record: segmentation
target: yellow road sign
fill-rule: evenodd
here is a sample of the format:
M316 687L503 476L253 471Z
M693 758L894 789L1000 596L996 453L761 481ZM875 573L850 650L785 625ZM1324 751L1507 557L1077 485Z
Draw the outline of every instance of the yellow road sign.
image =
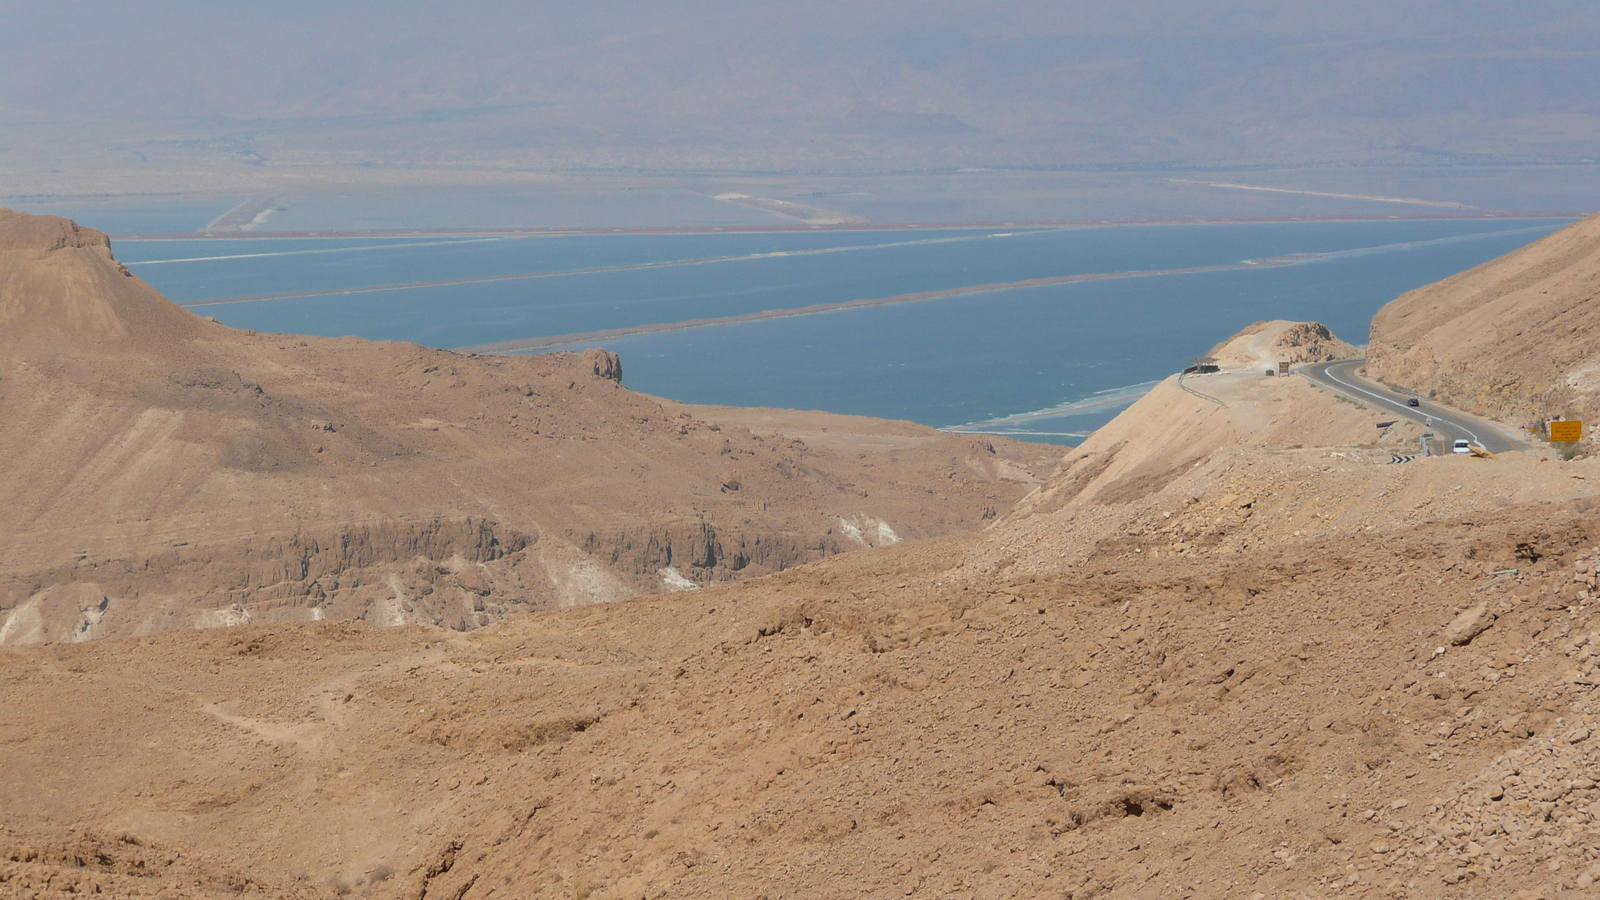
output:
M1552 421L1549 426L1550 440L1554 442L1572 442L1579 441L1582 436L1582 421Z

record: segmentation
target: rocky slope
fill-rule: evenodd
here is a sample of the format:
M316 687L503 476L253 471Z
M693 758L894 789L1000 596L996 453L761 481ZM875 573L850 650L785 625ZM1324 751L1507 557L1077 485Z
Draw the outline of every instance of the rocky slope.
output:
M71 621L91 635L120 609L209 625L283 608L366 620L169 630L136 638L0 648L0 896L1432 898L1559 900L1592 896L1600 878L1600 462L1515 453L1396 460L1418 434L1297 378L1261 377L1260 353L1288 335L1337 353L1334 336L1291 324L1253 327L1218 349L1241 370L1171 381L1143 397L983 530L830 557L673 596L545 610L458 632L431 623L380 629L429 598L528 596L730 557L730 520L830 524L860 543L899 534L874 501L879 482L849 484L826 462L900 457L901 470L928 437L918 430L768 410L693 410L627 394L605 354L539 360L474 359L418 349L237 334L199 321L141 335L139 323L166 310L133 287L62 302L98 326L80 338L9 347L0 400L12 474L0 487L14 606L3 627L32 635ZM973 486L1021 477L1002 454L964 443ZM28 253L81 253L97 267L89 285L124 279L93 239ZM677 481L703 487L695 518L674 515ZM751 496L813 516L761 521ZM741 571L781 568L746 539ZM160 597L208 590L206 609Z
M355 623L259 626L0 651L1 768L0 896L61 897L98 888L130 896L353 895L377 898L894 897L1212 898L1573 898L1589 896L1600 871L1600 791L1593 778L1600 721L1599 461L1445 457L1390 464L1405 435L1381 435L1369 413L1294 379L1241 374L1198 381L1226 406L1167 384L1139 402L1074 454L1038 493L986 531L835 557L768 577L669 597L524 615L463 634L427 626L375 629ZM723 413L759 427L763 413Z
M478 357L406 345L244 333L195 317L165 300L115 261L105 236L63 220L0 212L0 516L0 643L89 638L257 622L338 619L476 627L518 611L599 601L767 574L846 550L977 528L1028 490L1060 457L1056 448L948 435L906 423L780 411L760 430L622 389L620 361L603 351L521 358ZM787 431L829 436L811 447Z
M1518 423L1539 422L1564 416L1593 421L1600 415L1600 218L1598 214L1492 262L1407 294L1386 306L1373 320L1367 368L1370 375L1481 415Z

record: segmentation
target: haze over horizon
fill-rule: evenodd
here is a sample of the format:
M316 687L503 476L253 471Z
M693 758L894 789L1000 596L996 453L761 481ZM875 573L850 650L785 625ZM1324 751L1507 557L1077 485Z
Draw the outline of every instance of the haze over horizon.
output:
M691 2L671 5L605 0L575 8L553 3L419 3L131 4L89 0L67 18L43 6L12 5L0 44L0 194L93 193L115 172L136 190L210 188L233 177L270 185L313 170L364 179L427 171L426 182L479 179L481 173L764 174L803 176L989 168L1147 171L1303 167L1590 166L1600 155L1600 6L1563 0L1517 4L1426 1L1399 8L1379 2L1201 4L1171 0L1061 4L1022 0L1000 3Z

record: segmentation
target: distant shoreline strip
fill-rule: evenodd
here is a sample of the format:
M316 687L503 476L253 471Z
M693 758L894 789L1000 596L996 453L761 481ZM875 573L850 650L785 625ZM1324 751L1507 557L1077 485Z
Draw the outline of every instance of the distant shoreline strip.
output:
M1542 225L1507 231L1454 236L1315 253L1293 254L1226 264L1154 270L1132 270L1104 273L1088 273L966 286L933 291L917 292L772 310L730 316L694 319L472 345L454 348L464 352L495 354L539 352L569 345L644 335L866 308L1075 283L1141 277L1158 277L1259 269L1296 265L1336 258L1402 250L1423 246L1461 242L1492 236L1540 230Z
M483 354L502 354L536 352L575 344L652 334L786 318L857 309L921 302L956 297L1044 287L1072 283L1143 277L1156 277L1242 270L1291 265L1305 261L1301 259L1279 258L1240 263L1168 269L1079 274L975 285L940 290L908 293L879 297L770 310L744 314L648 324L458 347L458 351Z
M295 255L319 255L391 250L438 246L454 246L516 239L503 237L482 237L410 242L395 242L373 245L296 250L163 259L124 261L129 267L170 264L206 262L279 257Z
M1209 216L1051 220L989 220L936 223L876 223L836 225L773 224L743 225L433 228L291 230L267 232L119 232L108 235L113 241L140 242L252 241L293 240L493 237L555 237L570 236L768 234L881 231L933 231L1007 228L1028 229L1079 229L1189 225L1332 223L1478 219L1577 220L1591 214L1593 210L1484 210L1421 213L1399 216L1371 214L1255 216ZM39 199L37 195L14 195L9 200Z
M1541 230L1542 225L1504 231L1454 235L1330 251L1302 253L1207 266L1191 266L1180 269L1132 269L1120 272L1097 272L976 285L858 299L790 307L699 319L687 319L589 331L464 346L457 351L479 354L513 354L544 351L579 344L702 328L709 328L831 312L950 298L1081 282L1103 282L1107 280L1206 274L1210 272L1233 272L1310 263L1347 256L1359 256L1438 245Z
M179 306L192 309L204 307L320 297L333 297L467 285L578 276L688 266L877 250L900 247L1000 239L1070 229L1064 228L1028 228L1006 233L986 233L877 243L647 262L607 266L338 288L326 288L274 294L211 298L179 302ZM1066 281L1227 270L1236 268L1291 264L1348 255L1377 252L1543 230L1543 225L1349 249L1292 255L1201 268L1097 273L1014 283L1017 287L1029 287ZM135 262L128 266L296 254L337 253L390 248L382 247L333 248L273 254L249 254ZM982 285L952 290L979 293L1008 288ZM879 300L852 301L870 305L880 302L913 302L887 298ZM478 242L462 240L437 242L447 244ZM433 242L397 246L432 246ZM899 295L916 299L933 299L910 295Z
M1456 202L1431 200L1420 198L1344 193L1275 187L1228 182L1215 182L1180 179L1166 179L1170 183L1203 186L1224 189L1290 194L1349 200L1410 205L1467 211L1480 209L1472 205Z
M321 289L266 295L241 296L182 302L179 306L193 308L318 297L328 297L423 289L430 288L583 275L705 263L752 257L727 257L723 258L647 263L622 266L586 268L533 273L520 273L497 276L484 276L331 289Z
M1026 431L1006 430L967 430L948 428L938 429L948 433L975 435L986 435L1006 437L1017 436L1045 436L1083 438L1089 437L1093 432Z
M1160 277L1284 267L1343 257L1358 256L1542 230L1542 225L1504 231L1453 236L1322 252L1286 255L1224 264L1178 268L1079 274L983 284L762 311L735 315L646 324L456 347L458 351L485 354L532 353L578 344L651 334L721 326L866 308L1075 283L1144 277ZM642 266L674 265L653 263Z
M974 241L1047 233L1055 229L1029 229L1003 234L974 234L892 242L694 258L491 276L483 276L330 289L317 289L276 294L243 296L187 301L177 305L189 308L330 296L339 296L452 286L587 275L676 267L889 249L899 247ZM334 250L295 251L304 253L348 252L343 248ZM180 260L163 260L154 262L183 262L204 261L204 257ZM358 249L386 249L382 248L353 248ZM449 244L468 242L456 241Z

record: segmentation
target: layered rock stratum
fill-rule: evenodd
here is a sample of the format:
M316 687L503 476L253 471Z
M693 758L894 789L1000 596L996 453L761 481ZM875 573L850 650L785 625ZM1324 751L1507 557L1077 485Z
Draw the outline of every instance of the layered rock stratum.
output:
M1600 873L1600 519L1600 461L1527 453L1394 460L1418 435L1297 378L1266 378L1254 368L1160 386L1074 451L1038 489L983 531L840 555L761 578L628 602L532 612L462 633L424 624L380 629L359 621L243 626L1 650L0 896L56 898L94 892L133 897L272 896L406 898L904 897L1569 899L1591 896ZM771 412L723 412L755 431ZM1248 331L1223 351L1249 350L1260 333Z

